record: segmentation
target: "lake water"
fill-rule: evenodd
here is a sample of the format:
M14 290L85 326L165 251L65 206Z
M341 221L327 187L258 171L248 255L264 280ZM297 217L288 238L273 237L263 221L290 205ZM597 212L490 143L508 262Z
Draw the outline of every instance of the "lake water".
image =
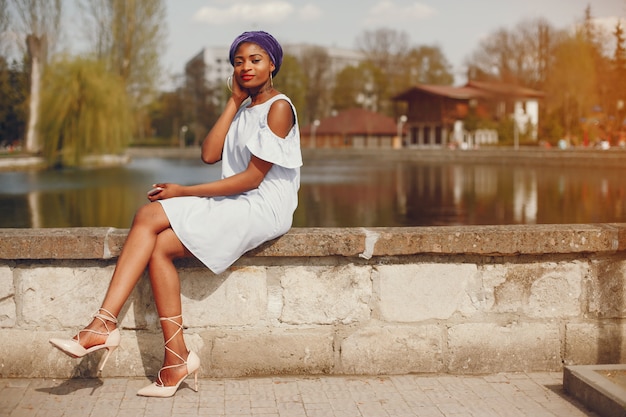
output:
M402 226L601 223L626 222L626 170L618 169L511 166L480 164L432 163L397 161L372 162L364 159L327 159L305 161L299 198L300 203L294 217L294 227L357 227ZM67 227L106 227L129 228L135 210L147 201L144 195L154 182L173 182L191 184L218 179L220 166L208 166L195 159L136 158L127 166L111 168L0 172L0 227L18 228Z

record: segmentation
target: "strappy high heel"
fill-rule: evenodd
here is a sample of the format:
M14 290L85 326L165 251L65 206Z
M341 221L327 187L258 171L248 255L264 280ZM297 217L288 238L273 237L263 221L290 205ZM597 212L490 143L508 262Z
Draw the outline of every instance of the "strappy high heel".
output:
M181 315L171 317L163 317L158 320L163 321L168 321L178 326L176 331L165 343L165 349L180 359L181 363L162 367L159 371L156 381L152 384L141 389L136 393L140 396L155 397L170 397L174 395L180 385L190 374L194 373L194 391L198 392L198 370L200 366L200 358L192 351L188 352L187 360L167 346L179 333L183 331L183 325L174 320L183 316ZM176 368L186 366L187 373L173 386L164 386L161 377L161 372L166 369Z
M103 349L108 349L97 371L101 372L111 353L119 346L121 338L120 333L117 327L110 331L107 322L118 324L117 318L110 312L102 307L93 317L103 322L106 331L102 332L90 329L83 329L78 332L76 339L61 339L55 338L48 340L52 345L73 358L81 358L90 353ZM93 346L87 349L80 344L80 335L83 331L107 337L103 344ZM106 315L101 313L106 313Z

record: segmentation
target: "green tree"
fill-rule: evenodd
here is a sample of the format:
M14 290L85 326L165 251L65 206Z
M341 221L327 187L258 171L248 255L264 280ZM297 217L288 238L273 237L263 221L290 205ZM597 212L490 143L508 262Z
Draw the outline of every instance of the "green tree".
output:
M25 144L25 149L30 152L38 151L41 145L37 136L37 125L39 120L41 83L41 77L47 60L48 50L53 49L60 30L60 25L62 14L62 0L9 0L12 23L16 32L25 34L25 43L30 65L30 88L28 121Z
M320 47L312 46L307 48L298 60L302 69L304 75L305 85L305 105L302 120L306 123L310 123L317 119L326 115L330 112L330 94L331 76L330 67L331 61L329 56L325 49Z
M276 78L274 80L274 85L276 89L289 96L298 112L299 121L300 119L300 113L304 114L304 110L306 99L305 83L306 81L305 75L296 57L285 53L280 71Z
M176 144L177 136L183 123L183 95L178 91L173 92L162 92L159 96L149 107L149 113L151 121L151 126L156 137L164 138L168 138L172 140L172 144Z
M594 49L585 39L583 32L580 31L573 35L566 35L554 49L554 62L550 68L545 87L546 97L545 106L550 118L558 120L563 128L566 135L573 135L579 133L579 120L586 116L588 112L597 101L596 75L594 63Z
M613 100L615 103L616 124L615 128L620 129L623 122L626 111L626 42L624 35L624 29L620 20L616 25L614 33L616 43L613 60L614 65L613 76L613 84L615 87L613 91Z
M512 29L500 28L483 39L466 63L469 69L468 79L494 81L516 84L539 89L543 87L552 57L552 53L558 34L543 18L521 22Z
M614 86L611 85L612 75L612 64L609 56L610 52L604 47L609 44L610 34L599 25L597 25L591 10L591 6L588 6L585 10L582 26L582 30L579 31L590 52L593 62L594 79L596 80L595 93L594 95L595 101L592 105L597 105L605 112L613 110L615 105L614 96ZM586 111L592 110L590 106Z
M451 72L451 66L438 46L418 46L410 47L409 37L405 32L388 29L379 29L374 31L366 31L357 38L357 44L360 50L365 54L368 65L364 68L370 79L364 84L367 88L363 90L363 94L367 101L375 98L375 104L371 106L364 106L393 116L394 110L392 106L391 97L418 83L448 85L452 83L454 78ZM352 95L348 92L342 93L340 85L336 94L343 95L347 100Z
M376 86L369 86L370 92L366 92L366 95L375 94L376 105L372 106L372 110L386 113L391 115L392 111L390 97L401 91L406 85L402 77L403 65L399 64L406 58L406 51L409 51L410 46L409 37L406 32L386 28L383 28L371 31L365 31L357 37L357 46L365 55L368 62L384 75L384 77L370 77L379 82Z
M27 101L27 75L21 66L15 61L11 64L7 63L5 59L0 56L0 146L11 145L16 144L25 133Z
M61 60L48 67L44 76L45 88L42 95L42 108L47 110L41 114L40 133L46 137L43 151L48 163L70 166L80 165L84 156L88 155L120 152L128 144L131 134L130 108L123 81L120 77L107 71L104 64L95 60L83 58Z
M359 68L352 66L347 66L336 75L334 86L332 93L332 100L334 109L340 111L351 108L360 107L359 96L361 95L364 88Z
M400 81L401 85L400 90L418 84L450 85L455 81L451 69L451 65L447 60L439 47L435 46L419 46L410 49L403 59L404 65L400 65Z
M355 107L359 107L374 111L379 111L380 109L388 107L386 93L388 90L388 79L379 67L368 61L364 61L357 67L349 66L337 74L334 88L332 93L334 109L338 110L342 110Z
M95 57L106 62L108 69L121 77L132 100L134 111L135 125L139 127L147 125L142 118L148 113L143 109L155 99L161 79L160 53L165 47L166 27L166 9L164 0L80 0L80 5L83 12L86 38L91 43L91 50ZM141 128L136 134L142 138L146 133Z
M9 12L8 7L7 0L0 0L0 34L4 33L7 30L9 22ZM0 56L4 56L3 48L4 50L3 40L0 36Z

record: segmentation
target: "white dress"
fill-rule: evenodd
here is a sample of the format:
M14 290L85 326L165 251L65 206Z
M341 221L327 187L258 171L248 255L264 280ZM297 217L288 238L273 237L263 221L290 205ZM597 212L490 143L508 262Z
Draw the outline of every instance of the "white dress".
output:
M222 155L222 179L246 170L252 154L274 164L258 188L240 194L223 197L178 197L159 201L162 205L173 230L186 248L216 274L223 272L246 252L285 233L290 229L294 212L297 206L297 195L300 184L300 168L302 164L299 129L297 122L296 111L291 102L285 95L279 94L265 102L251 107L249 103L243 105L238 111L227 134ZM281 99L289 102L294 112L295 124L285 139L273 134L267 123L267 117L271 104Z

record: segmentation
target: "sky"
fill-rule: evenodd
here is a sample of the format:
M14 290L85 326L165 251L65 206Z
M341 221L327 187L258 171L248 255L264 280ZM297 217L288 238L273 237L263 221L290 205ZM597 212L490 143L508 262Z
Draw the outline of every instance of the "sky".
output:
M477 48L482 39L499 29L512 29L525 20L544 18L556 29L566 29L583 20L585 9L590 3L592 16L613 29L618 18L626 25L626 0L382 0L166 0L167 14L167 44L162 63L167 74L181 74L187 61L206 47L228 47L235 37L245 30L264 30L270 32L282 43L305 43L317 45L356 49L356 40L362 33L382 28L403 31L408 35L412 46L437 45L452 66L457 84L464 82L464 62Z

